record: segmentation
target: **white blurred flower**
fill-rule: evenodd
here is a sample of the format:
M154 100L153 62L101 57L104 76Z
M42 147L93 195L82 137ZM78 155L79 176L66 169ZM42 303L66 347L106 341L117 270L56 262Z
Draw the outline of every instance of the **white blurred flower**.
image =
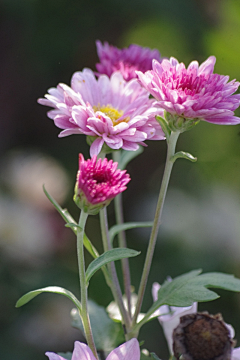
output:
M108 306L106 309L110 317L114 320L116 320L121 321L122 319L121 314L119 310L118 306L115 301L112 301ZM133 293L131 295L131 314L134 314L137 302L137 294ZM143 318L145 314L141 313L140 313L137 318L137 322L141 321ZM125 306L126 309L127 307L127 299L125 295L123 295L123 302Z
M64 169L56 160L49 156L34 152L17 151L9 154L3 161L1 168L2 177L3 181L16 198L24 202L29 203L39 208L48 209L53 209L52 205L43 192L43 185L45 185L46 189L57 202L61 204L65 199L69 190L69 179Z

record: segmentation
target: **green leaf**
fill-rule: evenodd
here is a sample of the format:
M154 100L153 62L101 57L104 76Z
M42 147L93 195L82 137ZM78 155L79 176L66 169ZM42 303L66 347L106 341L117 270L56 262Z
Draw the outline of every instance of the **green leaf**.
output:
M67 223L67 227L70 227L75 234L76 236L77 234L77 229L78 225L71 215L69 213L67 209L62 209L61 207L52 197L47 191L45 188L44 184L43 186L43 190L45 194L49 200L65 221ZM83 238L85 248L88 250L88 251L93 257L94 258L98 257L99 255L97 251L92 244L88 237L84 233L84 240Z
M72 358L72 353L70 352L64 353L60 352L56 353L63 358L67 360L71 360Z
M48 287L39 289L31 291L24 295L17 301L16 306L16 307L20 307L24 305L41 293L46 292L54 293L63 295L67 297L71 300L72 300L75 305L78 309L80 312L81 310L81 304L79 300L69 291L63 288L56 286L50 286Z
M137 256L140 252L131 249L125 248L115 248L105 252L97 258L91 262L87 269L86 274L86 283L88 283L93 274L103 266L110 262L125 258Z
M78 224L74 223L67 223L66 222L65 227L72 228L74 229L74 233L75 231L75 227L77 229L78 227L81 231L82 229Z
M162 360L153 352L150 353L151 357L151 360Z
M138 146L140 147L135 151L131 151L123 150L121 151L120 160L118 162L118 168L121 168L119 169L124 170L130 161L132 160L143 152L144 148L142 146Z
M153 223L154 222L128 222L130 223L125 223L113 226L109 231L109 233L110 241L112 242L114 238L119 232L124 231L129 229L145 227L152 227Z
M159 123L160 124L163 131L166 137L167 143L169 140L169 138L171 133L171 129L170 129L167 121L163 118L159 116L154 117L156 118L156 119Z
M102 350L108 352L114 349L118 346L125 341L124 333L122 325L118 322L114 322L108 315L105 309L92 301L88 301L88 307L89 315L92 328L93 334L94 339L97 350ZM72 326L80 330L84 333L81 319L76 309L73 309L71 313L72 319Z
M190 306L195 302L204 302L217 299L219 295L213 291L212 291L207 288L218 288L231 291L240 292L240 280L231 275L222 273L208 273L200 275L201 270L195 270L180 276L170 281L165 281L158 292L158 299L147 313L145 318L149 318L150 314L157 310L162 305L177 306L181 307Z
M173 163L179 158L183 158L191 161L192 162L196 162L197 160L197 158L190 154L191 153L181 151L176 153L172 156L171 160Z

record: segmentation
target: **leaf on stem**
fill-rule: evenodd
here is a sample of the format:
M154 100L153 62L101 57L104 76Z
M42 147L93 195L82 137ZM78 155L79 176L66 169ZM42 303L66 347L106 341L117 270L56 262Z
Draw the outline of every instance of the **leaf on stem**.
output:
M102 350L108 352L114 349L125 341L123 328L121 323L116 322L111 319L108 315L104 307L98 305L92 301L88 301L88 309L93 335L94 340L97 350ZM84 333L82 322L80 317L76 309L71 310L72 326L80 330Z
M78 227L81 231L82 229L78 224L74 223L67 223L66 222L65 227L72 228L70 229L74 228L74 233L75 231L75 227L77 229Z
M171 129L170 129L167 121L163 118L159 116L154 117L156 118L156 119L159 123L160 124L163 131L166 137L167 143L169 140L169 138L171 133Z
M197 160L197 158L190 154L190 153L182 151L180 151L176 153L172 156L171 160L173 163L179 158L183 158L191 161L192 162L196 162Z
M112 242L114 238L119 232L124 231L129 229L145 227L152 227L153 223L154 222L128 222L130 223L125 223L116 225L110 228L109 233L110 241Z
M77 235L77 231L78 225L71 215L69 213L67 209L62 209L61 207L46 190L44 184L43 186L43 190L45 194L49 200L65 221L67 223L66 226L71 228L73 232ZM94 247L89 239L84 232L84 239L83 239L85 247L92 256L94 258L98 257L99 255L97 251Z
M142 146L138 146L140 147L135 151L131 151L123 150L121 151L120 160L118 162L118 168L121 168L119 169L124 170L130 161L132 160L143 152L144 148Z
M213 300L217 299L219 295L213 291L207 288L217 288L231 291L240 292L240 279L236 278L232 275L221 273L214 272L200 275L201 270L195 270L180 276L176 278L171 281L166 281L161 287L158 292L158 299L152 306L147 314L148 318L151 310L155 311L162 305L177 306L181 307L190 306L195 302L204 302Z
M89 281L93 274L103 266L110 262L125 258L133 257L138 255L141 253L139 252L131 249L125 248L115 248L105 252L97 258L90 263L86 271L86 283L88 284Z
M39 289L31 291L21 297L17 302L15 306L18 307L20 307L24 305L41 293L46 292L54 293L63 295L67 297L71 300L72 300L75 305L76 307L77 305L78 310L81 311L81 304L79 300L69 291L61 287L55 286L50 286L48 287Z

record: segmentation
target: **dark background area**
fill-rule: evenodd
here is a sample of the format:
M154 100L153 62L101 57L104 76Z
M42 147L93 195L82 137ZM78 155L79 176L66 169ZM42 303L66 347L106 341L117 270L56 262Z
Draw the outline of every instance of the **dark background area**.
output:
M87 67L94 69L97 61L95 41L99 39L123 48L133 43L158 49L164 57L173 56L187 64L195 59L201 62L211 55L218 57L214 71L240 80L240 50L239 45L240 23L240 2L236 0L151 0L147 1L105 0L100 1L54 0L1 0L0 5L0 125L0 323L1 327L0 342L1 360L43 360L45 351L72 351L74 340L81 339L81 334L70 326L70 312L72 305L69 300L56 295L46 294L40 296L22 308L15 309L16 300L27 291L50 285L64 286L74 293L79 294L75 240L70 229L64 228L64 223L43 195L42 184L46 184L48 191L78 219L78 211L72 200L73 190L78 164L78 152L88 157L88 149L84 136L71 136L61 139L57 138L59 131L46 115L46 108L37 104L37 98L43 97L47 90L61 82L69 84L73 73ZM152 304L151 287L154 281L163 282L167 275L174 277L195 268L201 268L205 271L222 271L240 276L239 260L240 256L240 145L239 126L219 126L202 122L197 127L181 136L178 143L178 149L190 152L199 159L195 164L180 159L174 167L144 304L143 312ZM128 169L132 179L124 196L127 221L140 220L152 220L162 175L166 152L166 142L149 142L145 152L130 163ZM236 331L236 338L240 337L240 295L221 291L221 298L214 302L200 305L200 310L208 310L212 313L222 312L225 321L232 324ZM143 252L140 256L131 260L132 283L137 291L143 265L149 231L140 229L128 232L129 247ZM145 325L140 334L140 340L145 339L144 346L163 358L167 358L166 344L159 324L156 320ZM99 271L93 278L89 290L89 297L104 307L113 299ZM96 247L101 251L98 216L89 218L86 231ZM109 206L110 223L114 222L113 207Z

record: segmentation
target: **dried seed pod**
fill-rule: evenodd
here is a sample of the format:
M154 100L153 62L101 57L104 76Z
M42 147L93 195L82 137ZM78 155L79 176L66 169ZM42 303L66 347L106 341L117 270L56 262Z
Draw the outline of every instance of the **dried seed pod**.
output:
M223 320L221 314L218 314L214 316L207 313L196 313L194 314L186 315L180 318L180 322L173 332L173 346L174 356L179 360L231 360L232 346L233 348L234 343L230 336L230 332Z

